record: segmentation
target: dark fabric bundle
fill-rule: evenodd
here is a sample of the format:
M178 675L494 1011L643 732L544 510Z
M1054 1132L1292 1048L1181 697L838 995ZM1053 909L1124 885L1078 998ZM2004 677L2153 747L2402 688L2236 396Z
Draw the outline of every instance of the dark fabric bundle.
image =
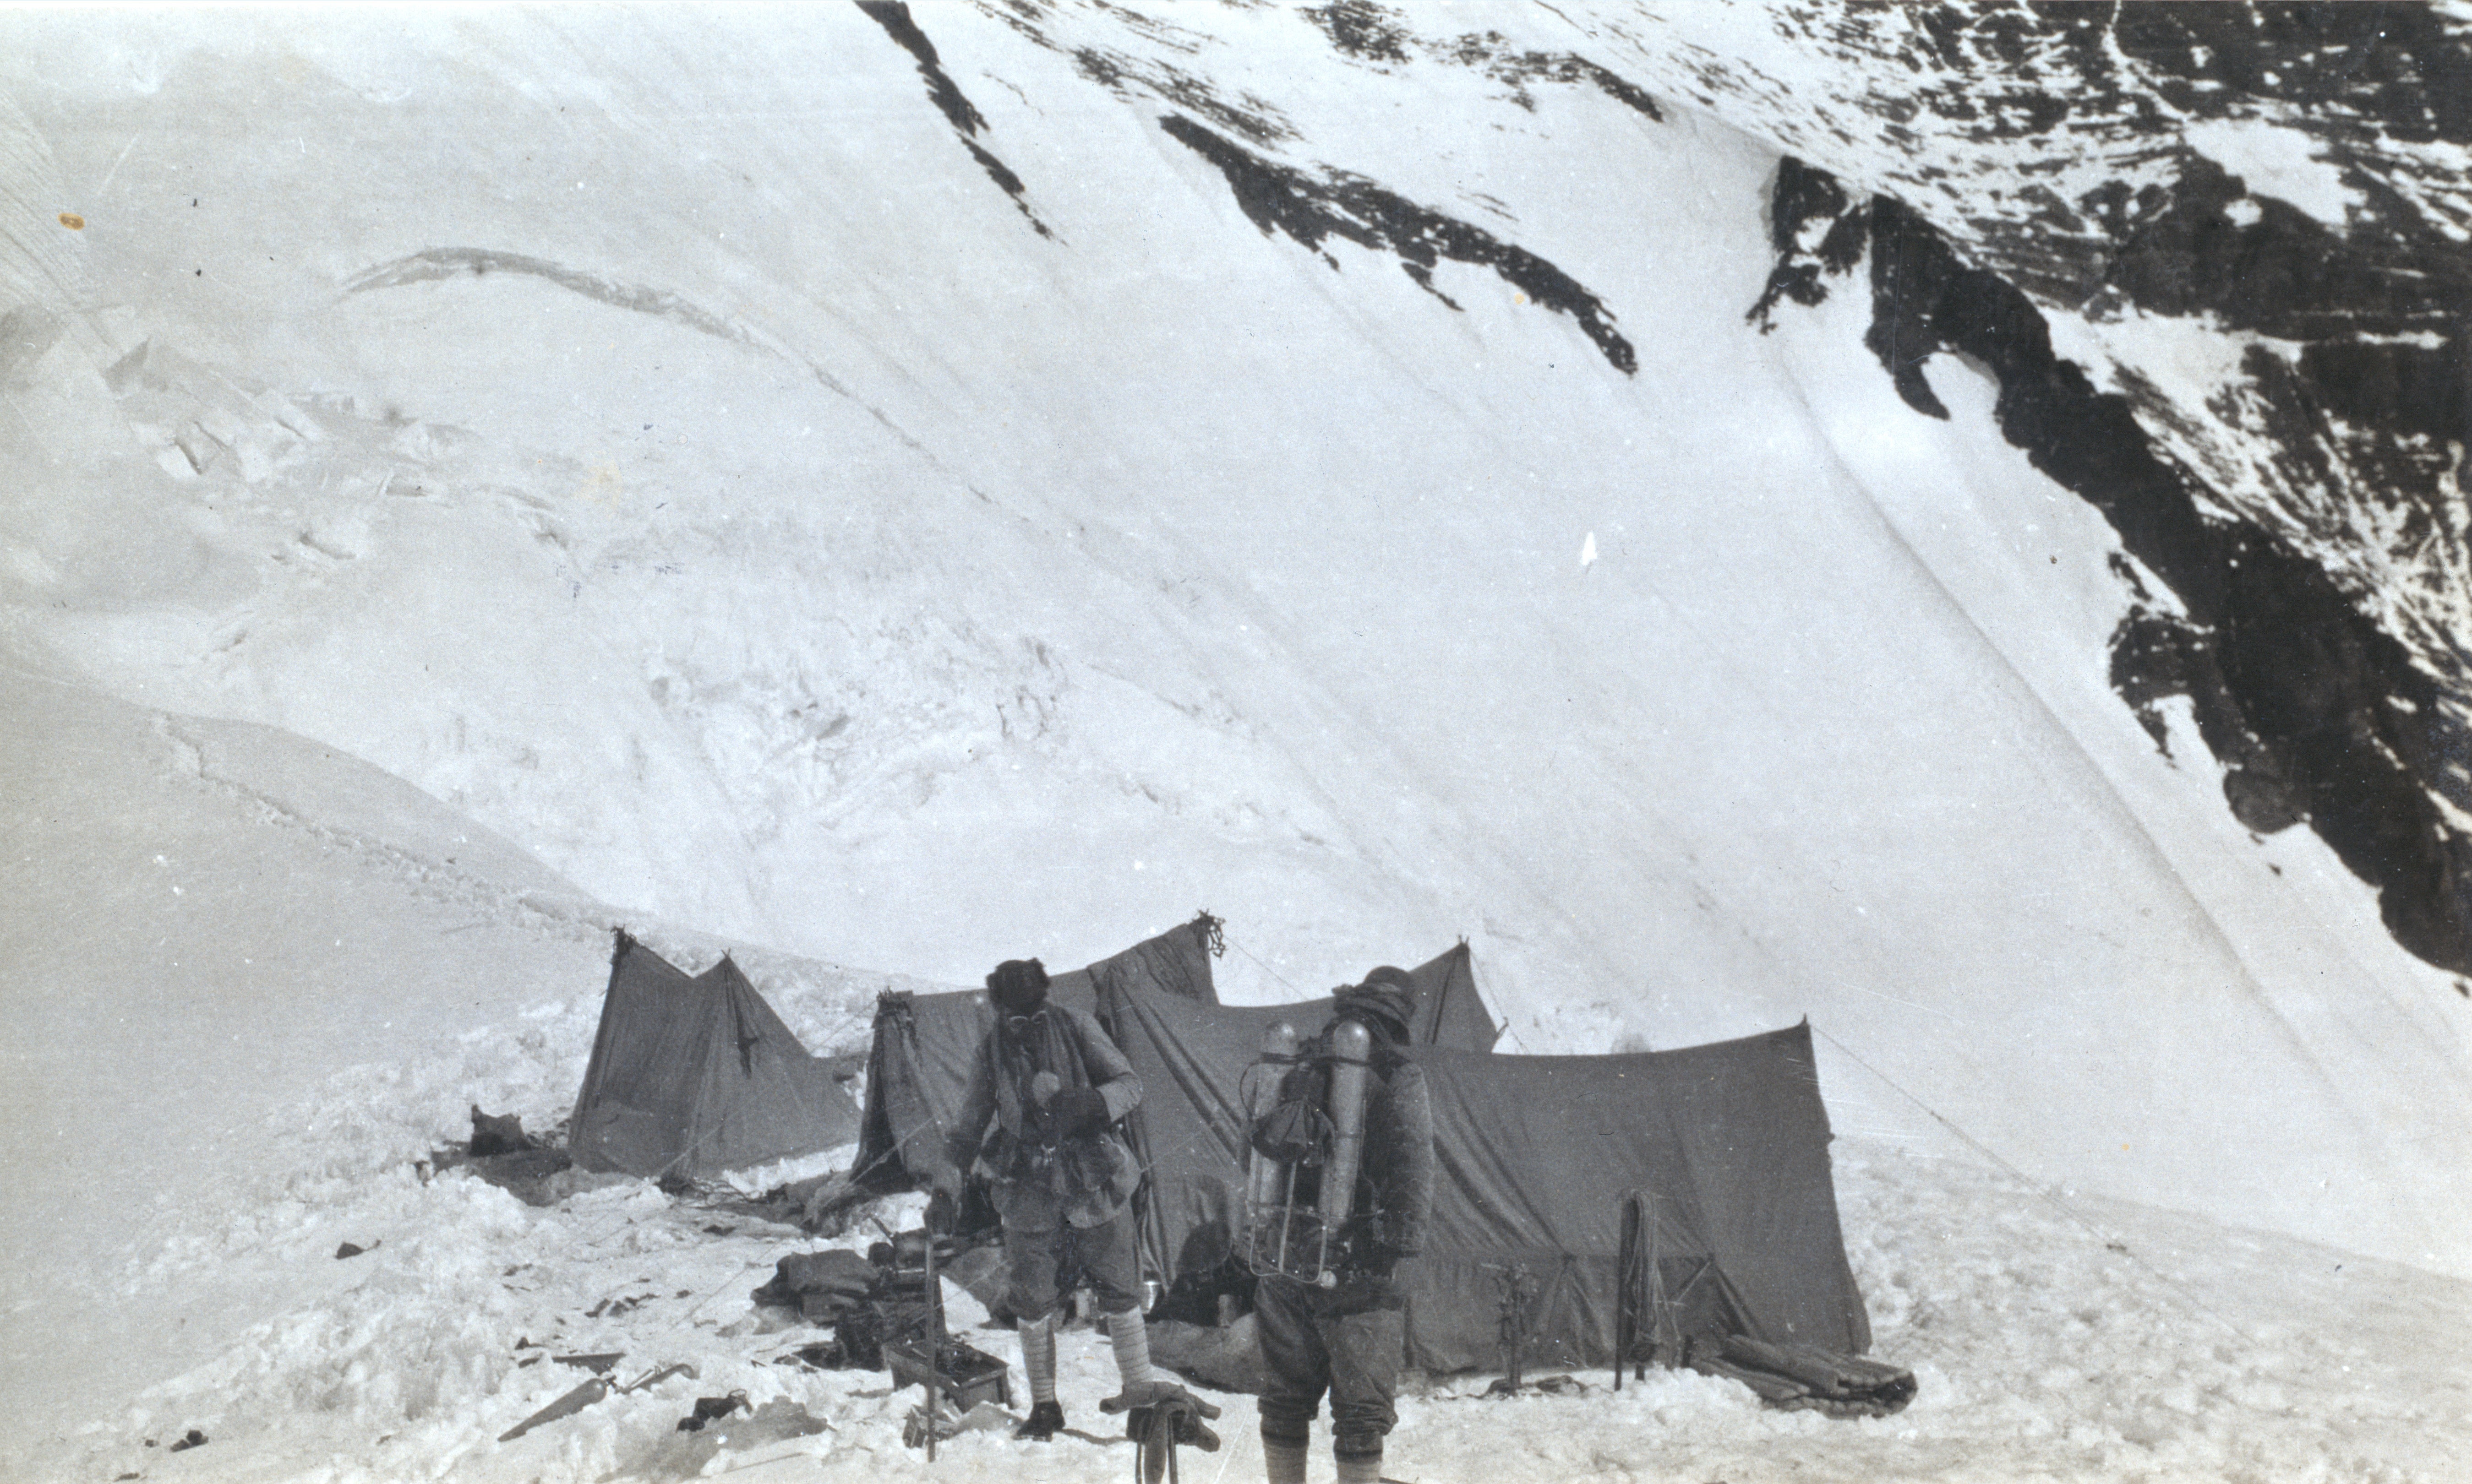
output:
M858 1253L838 1249L795 1255L779 1259L773 1278L751 1295L756 1304L800 1308L811 1294L846 1304L864 1300L879 1287L882 1276L878 1268Z

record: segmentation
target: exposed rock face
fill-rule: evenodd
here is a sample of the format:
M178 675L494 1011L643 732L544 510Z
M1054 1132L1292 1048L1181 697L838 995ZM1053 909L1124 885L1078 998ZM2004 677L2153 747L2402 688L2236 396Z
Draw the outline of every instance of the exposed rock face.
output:
M1875 349L1911 406L1937 409L1918 363L1943 348L1970 354L2000 373L2002 431L2047 473L2099 506L2175 601L2133 607L2112 643L2114 683L2162 741L2157 700L2187 695L2238 817L2262 833L2306 820L2380 896L2385 921L2404 947L2458 973L2472 968L2466 892L2466 512L2459 479L2468 427L2462 315L2472 285L2461 147L2472 128L2472 51L2460 25L2425 7L2055 6L1915 11L1909 29L1780 7L1808 38L1900 64L1921 83L1904 99L1870 95L1887 151L1866 151L1857 167L1893 191L1850 209L1805 170L1783 171L1774 205L1782 275L1770 297L1809 295L1870 236ZM2159 318L2243 348L2212 388L2140 366L2141 344ZM2008 177L2008 191L1951 190L1928 158L1954 136ZM2053 352L2042 311L2080 314L2112 364L2081 366ZM1818 217L1833 224L1814 253L1794 251L1793 232ZM2251 131L2241 139L2209 127L2234 120Z
M1275 229L1316 252L1324 239L1332 236L1396 256L1406 274L1454 311L1461 307L1434 286L1433 269L1444 259L1488 268L1538 305L1574 317L1612 367L1635 375L1638 364L1634 347L1611 326L1612 317L1598 295L1550 262L1474 224L1412 202L1371 181L1334 171L1323 179L1266 159L1179 115L1163 118L1161 129L1219 167L1248 218L1267 234Z
M1996 412L2003 433L2046 474L2102 510L2131 555L2169 589L2160 601L2127 563L2119 572L2139 597L2112 639L2112 682L2168 751L2162 698L2187 696L2205 742L2225 767L2225 801L2245 825L2265 834L2308 821L2357 875L2379 887L2385 922L2409 950L2458 971L2472 963L2463 897L2464 839L2444 815L2436 789L2462 738L2442 699L2447 689L2288 536L2221 514L2222 501L2148 435L2137 414L2172 416L2172 404L2149 384L2130 392L2099 392L2082 368L2056 355L2044 318L2025 294L1985 270L1967 266L1928 224L1889 197L1855 205L1831 178L1787 160L1772 206L1780 264L1753 316L1768 317L1781 299L1817 303L1830 275L1849 275L1867 243L1873 317L1867 342L1910 406L1932 416L1947 417L1923 370L1929 357L1953 350L1992 369L2002 386ZM2284 395L2284 414L2308 405L2291 380L2259 379ZM2294 449L2318 451L2316 440L2294 439ZM1818 222L1817 247L1801 250ZM2263 368L2281 365L2252 350Z
M929 99L947 120L961 143L990 181L1013 200L1032 227L1043 238L1054 235L1024 199L1026 187L1018 176L976 138L986 124L983 114L943 68L934 45L917 25L904 0L859 0L858 8L916 59L917 71L927 85Z
M2461 146L2472 124L2472 52L2461 30L2428 9L2154 5L1916 12L1904 44L1882 52L1935 81L1899 103L1873 96L1890 149L1860 166L1894 188L1859 206L1827 176L1790 162L1772 201L1779 268L1758 314L1786 298L1810 303L1870 245L1874 319L1869 342L1910 406L1944 416L1919 366L1930 354L1955 349L1998 371L2002 431L2046 473L2099 506L2169 598L2140 600L2113 639L2114 683L2162 742L2159 699L2186 695L2240 820L2263 833L2306 820L2380 896L2386 924L2413 954L2459 972L2472 968L2466 892L2466 511L2459 481L2469 413L2461 313L2472 289ZM1928 189L1925 142L1954 136L1990 164L2006 145L2010 182L2074 177L2072 197L2038 184L1981 194ZM2161 340L2217 337L2224 372L2209 387L2143 364ZM2082 365L2054 351L2046 313L2081 317L2074 336L2107 352ZM1841 23L1826 32L1849 56L1880 38Z

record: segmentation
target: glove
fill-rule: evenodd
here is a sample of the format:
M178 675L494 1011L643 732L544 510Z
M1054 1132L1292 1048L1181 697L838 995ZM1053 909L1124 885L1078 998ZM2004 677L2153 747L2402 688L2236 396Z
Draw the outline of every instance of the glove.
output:
M939 1188L932 1193L924 1213L924 1226L931 1235L938 1237L948 1237L954 1230L959 1204L959 1198L949 1188Z
M1395 1309L1402 1306L1404 1290L1394 1271L1401 1256L1395 1249L1369 1243L1347 1257L1341 1269L1335 1297L1340 1307L1332 1312L1360 1312L1376 1309Z
M926 1184L930 1196L931 1213L939 1205L948 1211L958 1211L965 1189L967 1165L956 1163L931 1174Z
M1359 1257L1354 1264L1369 1278L1381 1284L1388 1284L1394 1278L1396 1266L1403 1255L1396 1249L1384 1244L1375 1243L1367 1246Z
M1110 1120L1105 1096L1095 1089L1074 1087L1058 1090L1049 1099L1046 1110L1060 1137L1073 1137L1093 1134L1105 1129Z

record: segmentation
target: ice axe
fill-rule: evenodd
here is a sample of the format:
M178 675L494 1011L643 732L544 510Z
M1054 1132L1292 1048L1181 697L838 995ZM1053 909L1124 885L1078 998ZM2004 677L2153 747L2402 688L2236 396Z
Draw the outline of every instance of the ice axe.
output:
M500 1444L513 1441L535 1427L571 1415L596 1402L610 1393L611 1385L606 1378L596 1377L576 1386L499 1436Z
M615 1388L618 1393L623 1394L646 1389L675 1376L683 1375L692 1379L701 1378L695 1365L681 1362L662 1367L640 1378L636 1381Z
M576 1386L498 1437L500 1443L510 1442L543 1425L574 1414L612 1394L624 1394L641 1390L679 1374L697 1378L696 1367L685 1363L676 1363L648 1373L633 1382L615 1386L605 1377L596 1377Z

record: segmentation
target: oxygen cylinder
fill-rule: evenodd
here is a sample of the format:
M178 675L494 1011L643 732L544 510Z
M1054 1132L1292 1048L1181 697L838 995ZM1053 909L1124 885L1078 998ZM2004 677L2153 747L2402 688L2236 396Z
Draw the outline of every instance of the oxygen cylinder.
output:
M1327 1107L1332 1132L1320 1184L1319 1216L1325 1243L1335 1242L1350 1213L1363 1153L1372 1044L1369 1030L1352 1019L1335 1023L1326 1033L1326 1049L1329 1060ZM1318 1277L1324 1287L1335 1284L1335 1274L1326 1267Z
M1250 1147L1251 1131L1277 1107L1284 1074L1296 1063L1300 1037L1295 1025L1283 1021L1274 1023L1265 1029L1260 1058L1248 1072L1241 1085L1246 1118L1248 1184L1247 1189L1247 1213L1249 1219L1260 1219L1259 1214L1281 1203L1288 1166Z

